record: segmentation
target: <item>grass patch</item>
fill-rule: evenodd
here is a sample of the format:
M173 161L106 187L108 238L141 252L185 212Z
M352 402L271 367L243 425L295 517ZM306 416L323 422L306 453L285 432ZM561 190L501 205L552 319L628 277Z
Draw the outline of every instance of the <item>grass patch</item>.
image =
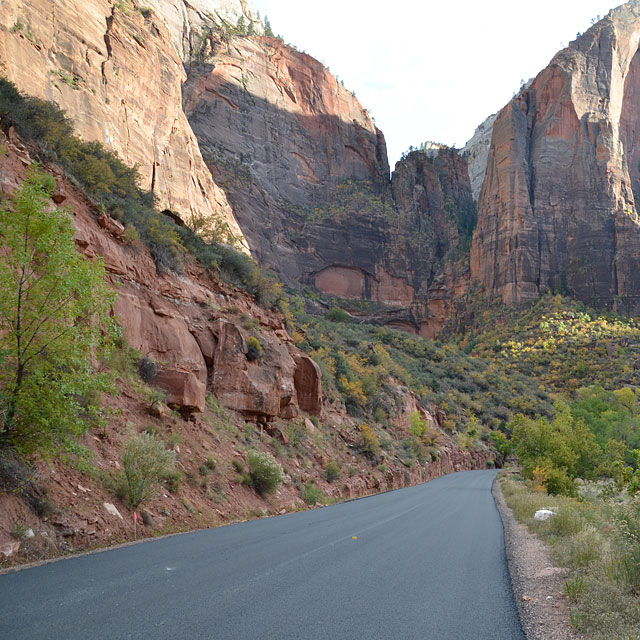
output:
M550 496L533 491L520 482L503 478L501 485L506 501L517 519L552 546L553 559L557 565L569 569L564 589L571 601L571 623L587 640L633 639L640 635L640 501L636 499L622 503L607 499L594 498L589 500L562 496ZM549 508L558 514L544 522L533 520L535 510Z

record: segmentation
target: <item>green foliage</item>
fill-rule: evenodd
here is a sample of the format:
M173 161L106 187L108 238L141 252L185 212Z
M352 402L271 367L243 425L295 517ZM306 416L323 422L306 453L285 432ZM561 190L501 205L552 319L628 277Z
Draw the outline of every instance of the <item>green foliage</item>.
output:
M445 203L445 209L449 216L454 219L459 235L459 242L452 258L457 259L469 255L473 234L477 224L477 207L475 201L471 198L467 198L456 200L448 197Z
M108 315L115 295L105 281L105 271L100 261L86 259L78 253L73 239L74 231L69 213L57 208L47 211L55 182L52 177L32 167L25 182L15 192L11 203L0 205L0 381L0 445L13 447L24 454L36 451L52 455L57 447L74 448L78 437L99 418L99 391L108 389L108 378L93 371L91 353L100 354L109 344L109 337L116 333Z
M501 484L507 502L518 519L552 545L554 565L567 568L566 593L572 599L571 620L582 638L593 640L605 640L637 637L640 626L640 504L637 500L623 504L606 499L576 499L560 496L552 497L534 492L511 480L504 480ZM556 515L544 522L532 519L537 509L552 507Z
M348 218L365 216L369 219L385 221L389 223L397 222L398 218L390 190L384 190L371 181L349 179L336 186L328 195L326 204L318 207L289 205L289 208L294 215L298 215L306 223L320 223L327 220L340 221Z
M500 431L493 431L490 435L490 439L493 443L494 447L499 454L504 458L508 457L512 453L513 449L513 442L507 438L506 434Z
M254 451L249 451L247 455L247 462L252 485L256 492L263 495L275 492L282 482L283 478L283 470L281 466L272 455L266 452Z
M599 444L604 447L609 440L616 440L625 443L629 449L640 448L640 418L634 392L630 389L625 388L611 392L606 390L600 385L589 387L584 387L577 390L576 399L571 405L571 412L574 417L583 419L595 435Z
M325 468L325 476L327 481L331 483L339 478L340 474L340 468L338 464L334 460L330 460L327 464Z
M479 300L475 305L475 314L478 319L475 329L475 353L488 357L506 367L537 379L549 390L574 391L583 386L598 384L609 390L617 389L635 382L635 371L640 365L640 351L635 346L640 340L640 327L635 320L610 313L586 308L583 304L559 295L546 294L524 311L506 307L497 310Z
M166 449L162 441L151 434L144 432L137 435L131 435L125 443L122 459L123 473L126 490L127 501L130 507L134 509L151 498L161 481L174 471L175 459L175 453Z
M342 309L338 307L331 307L326 313L326 319L335 322L350 322L351 319L348 313Z
M466 354L462 348L454 344L444 344L391 329L366 324L334 322L305 314L300 305L292 305L288 323L291 334L300 336L296 343L317 362L322 372L324 391L331 397L342 401L351 415L365 418L369 424L383 423L401 409L401 401L394 390L399 382L412 390L423 403L433 403L443 408L447 414L447 426L465 428L472 414L484 425L494 429L518 413L551 415L554 411L546 393L529 377L513 371L489 357Z
M319 487L315 487L313 483L309 482L310 483L306 483L300 493L302 499L307 505L313 506L317 504L322 495L322 491Z
M542 416L534 419L518 415L511 423L516 452L523 469L523 474L530 479L536 479L550 494L575 495L575 478L594 479L602 456L602 450L597 443L594 436L583 420L574 418L566 404L556 403L556 416L552 422Z
M376 433L366 423L362 423L359 428L360 432L360 440L359 444L361 452L367 457L371 459L375 459L381 451L380 441Z
M427 422L421 416L420 412L416 411L409 414L409 433L417 438L421 438L427 432L428 426Z
M263 354L263 350L261 345L258 339L254 336L250 336L247 340L247 351L246 356L247 360L252 361L259 360Z
M271 37L275 37L272 29L271 24L267 17L268 16L265 16L264 21L264 31L265 35Z

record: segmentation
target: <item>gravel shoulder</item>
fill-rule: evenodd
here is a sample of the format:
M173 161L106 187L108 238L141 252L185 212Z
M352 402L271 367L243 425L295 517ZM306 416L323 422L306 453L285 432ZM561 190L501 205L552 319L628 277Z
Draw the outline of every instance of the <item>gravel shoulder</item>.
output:
M582 637L573 630L569 623L569 602L564 593L564 570L553 565L549 548L523 525L517 522L502 493L498 480L493 483L492 493L503 522L505 538L506 554L515 598L523 629L528 640L577 640Z

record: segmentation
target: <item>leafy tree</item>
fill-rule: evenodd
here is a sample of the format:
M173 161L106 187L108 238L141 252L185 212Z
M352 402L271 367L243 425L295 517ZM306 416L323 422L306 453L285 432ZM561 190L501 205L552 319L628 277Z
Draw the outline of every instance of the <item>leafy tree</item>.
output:
M420 412L416 411L409 414L409 430L410 434L418 438L422 437L426 433L428 428L428 424L421 416Z
M50 195L55 188L55 179L33 166L11 200L0 205L0 430L0 448L12 447L23 454L38 451L51 453L57 446L72 446L96 416L99 391L106 389L107 379L94 371L91 358L107 345L112 326L108 316L115 294L105 281L105 270L100 260L88 260L79 254L73 240L74 232L70 214L64 210L51 207Z
M628 387L624 387L613 392L618 401L629 413L633 415L637 402L637 398L636 394L632 389Z
M575 492L574 480L578 477L590 479L595 477L602 457L602 451L593 434L582 419L574 419L566 403L558 402L556 406L557 415L552 422L543 417L529 418L519 414L511 423L516 451L523 468L524 475L530 479L541 478L540 482L551 493L559 493L571 495Z
M500 431L492 431L489 437L493 443L496 450L502 457L506 459L512 453L513 449L513 441L508 439L507 438L506 434Z

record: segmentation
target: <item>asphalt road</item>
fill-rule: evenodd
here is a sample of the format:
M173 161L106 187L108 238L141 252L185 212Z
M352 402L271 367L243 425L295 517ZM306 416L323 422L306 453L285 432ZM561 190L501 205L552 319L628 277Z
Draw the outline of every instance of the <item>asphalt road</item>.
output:
M190 639L332 639L524 640L511 590L505 557L502 525L490 491L495 471L456 473L422 485L325 508L192 533L67 560L0 576L0 636L3 640Z

